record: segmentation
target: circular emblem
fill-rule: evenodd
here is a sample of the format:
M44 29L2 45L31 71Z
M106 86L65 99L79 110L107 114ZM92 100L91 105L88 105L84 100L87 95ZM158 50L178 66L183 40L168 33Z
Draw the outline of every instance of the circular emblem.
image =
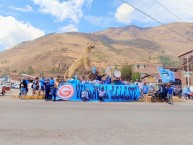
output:
M66 100L70 99L73 95L74 93L74 89L72 85L64 85L59 88L57 93L58 97L60 97L62 99Z

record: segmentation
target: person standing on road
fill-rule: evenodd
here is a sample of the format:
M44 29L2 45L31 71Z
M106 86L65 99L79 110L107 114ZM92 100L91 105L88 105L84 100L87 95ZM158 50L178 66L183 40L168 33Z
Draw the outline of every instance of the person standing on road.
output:
M183 88L183 96L186 101L188 98L188 90L185 85Z
M28 92L28 85L30 81L30 78L29 78L25 80L26 84L26 96Z
M27 85L25 81L26 80L22 80L20 84L20 95L19 96L22 100L25 95L26 97L26 85Z
M50 77L49 81L50 87L51 91L50 89L52 95L52 99L55 95L55 90L54 86L55 82L53 77Z
M143 93L145 103L147 103L147 98L148 100L147 96L148 97L149 88L146 83L144 83L142 91Z
M140 99L143 100L144 100L143 91L143 85L144 85L142 81L141 80L139 84L138 87L139 85L140 95Z
M45 80L44 76L40 79L40 87L39 95L40 97L42 91L43 95L45 90L44 87Z
M55 81L54 86L54 92L53 101L56 101L56 96L57 90L59 86L59 81L58 77Z
M36 78L35 79L31 87L32 87L32 96L37 95L38 97L38 92L37 94L35 93L39 91L39 80L40 79Z
M173 104L173 98L174 90L171 85L168 85L168 90L167 88L168 92L167 94L168 100L168 104L174 105Z
M45 99L46 101L50 99L49 95L50 97L50 86L49 79L47 79L44 83L45 95Z

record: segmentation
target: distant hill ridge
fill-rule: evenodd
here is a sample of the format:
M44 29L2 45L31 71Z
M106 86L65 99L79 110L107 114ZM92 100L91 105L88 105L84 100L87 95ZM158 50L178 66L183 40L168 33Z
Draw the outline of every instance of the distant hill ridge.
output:
M110 65L122 65L126 63L132 64L141 63L159 63L161 54L162 55L170 56L172 59L177 60L179 55L187 51L192 50L193 42L189 41L167 29L167 28L163 26L143 28L136 26L130 25L132 26L118 27L112 27L105 30L93 33L80 33L76 32L66 33L54 33L43 36L34 40L19 44L16 47L0 52L0 68L1 72L8 71L15 71L19 72L24 71L30 66L36 71L42 72L59 71L64 72L70 65L79 55L88 42L95 43L96 47L92 54L92 66L104 67ZM166 25L183 35L189 38L193 38L193 23L174 23Z

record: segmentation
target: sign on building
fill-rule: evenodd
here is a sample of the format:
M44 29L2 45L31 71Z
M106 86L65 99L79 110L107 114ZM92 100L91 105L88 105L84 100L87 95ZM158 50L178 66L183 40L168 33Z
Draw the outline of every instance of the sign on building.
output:
M187 77L191 77L193 73L192 72L188 72L184 71L183 74L183 76L187 78Z

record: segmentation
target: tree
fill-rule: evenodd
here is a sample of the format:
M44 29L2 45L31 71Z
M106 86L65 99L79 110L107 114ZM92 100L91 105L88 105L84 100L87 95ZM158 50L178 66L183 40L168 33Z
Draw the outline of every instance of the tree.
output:
M17 73L17 69L15 69L11 72L16 73Z
M10 70L8 66L5 70L5 74L9 74L10 72Z
M56 67L52 68L51 67L50 73L54 74L59 73L60 69L59 71L59 68L54 68Z
M133 68L132 70L133 66L131 65L125 64L127 65L122 66L121 71L121 73L122 79L130 81L131 79L132 73L133 75Z
M39 73L40 77L43 77L45 73L42 71Z
M173 61L170 57L166 55L162 55L161 57L160 55L160 61L163 65L164 66L174 66L179 65L179 62L177 61Z
M133 82L137 81L135 80L140 80L141 76L141 73L137 72L134 72L131 77Z
M35 72L33 68L31 67L33 66L29 66L27 70L27 72L29 75L33 75Z
M171 65L171 61L172 62L169 56L165 55L161 56L160 57L160 61L164 66L168 66Z

